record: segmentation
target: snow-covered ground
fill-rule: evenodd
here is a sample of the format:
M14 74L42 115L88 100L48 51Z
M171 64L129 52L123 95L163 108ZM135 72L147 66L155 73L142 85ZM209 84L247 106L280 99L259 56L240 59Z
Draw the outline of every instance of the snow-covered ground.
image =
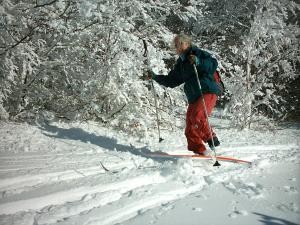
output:
M300 224L300 181L299 126L283 127L274 131L237 131L229 127L225 120L215 118L211 121L215 126L222 145L217 149L218 154L253 161L253 166L223 162L221 167L213 167L210 160L186 158L166 158L149 156L149 152L162 151L172 153L186 153L186 142L182 130L171 133L163 130L162 135L165 140L159 144L156 139L149 139L138 142L125 134L118 133L93 123L78 124L54 123L50 125L37 126L0 122L0 225L42 225L51 224L68 225L72 224L81 225L146 225L150 224L165 225L249 225L264 224L289 225Z

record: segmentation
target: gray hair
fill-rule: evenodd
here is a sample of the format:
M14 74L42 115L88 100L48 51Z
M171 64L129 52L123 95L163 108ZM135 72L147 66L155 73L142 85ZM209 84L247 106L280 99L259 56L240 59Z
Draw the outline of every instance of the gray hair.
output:
M182 34L177 34L174 39L174 43L176 39L177 40L178 40L180 44L185 43L186 43L191 46L192 45L192 41L191 37L185 34L181 33Z

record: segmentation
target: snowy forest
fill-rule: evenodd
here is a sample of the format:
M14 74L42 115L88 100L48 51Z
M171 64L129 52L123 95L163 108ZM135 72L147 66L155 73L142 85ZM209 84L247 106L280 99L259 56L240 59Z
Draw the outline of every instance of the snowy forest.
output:
M300 0L0 0L0 225L226 225L300 225L300 79L300 40ZM173 41L175 36L182 33L190 36L194 45L212 54L218 61L220 74L225 86L225 92L219 98L212 114L207 120L219 142L219 146L211 146L204 141L209 155L194 154L189 147L184 133L188 102L182 86L167 89L154 81L141 79L150 68L155 74L166 75L172 69L178 57Z
M145 69L150 68L161 74L167 74L176 59L172 42L174 35L182 32L191 36L195 45L212 53L217 57L226 89L225 95L219 99L218 107L222 108L223 115L230 119L233 126L240 128L271 125L281 121L299 121L299 5L296 0L164 0L35 0L1 0L0 13L0 119L31 122L41 118L50 120L56 118L64 119L68 121L96 121L131 134L144 136L149 129L156 129L154 97L149 83L139 79ZM187 103L181 88L169 89L155 84L161 126L170 129L182 126Z

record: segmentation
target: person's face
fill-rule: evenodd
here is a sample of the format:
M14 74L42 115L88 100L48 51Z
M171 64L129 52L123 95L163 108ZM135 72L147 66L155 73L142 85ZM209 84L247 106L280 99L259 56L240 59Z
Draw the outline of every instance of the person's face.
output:
M189 48L189 44L185 42L181 42L177 39L179 38L175 38L174 43L177 55L181 55L183 53Z

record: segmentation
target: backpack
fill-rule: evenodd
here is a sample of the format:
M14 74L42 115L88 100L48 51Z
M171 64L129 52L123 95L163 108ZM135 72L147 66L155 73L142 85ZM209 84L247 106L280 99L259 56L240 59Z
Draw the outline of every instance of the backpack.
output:
M214 74L214 79L220 92L219 96L223 96L225 91L225 86L221 78L220 73L217 69Z
M192 49L192 51L188 54L192 55L196 55L198 57L202 58L206 60L210 60L210 61L212 65L212 70L214 70L213 78L216 83L219 90L219 96L222 97L225 95L225 86L221 78L219 69L218 68L218 63L217 59L208 52L207 52L203 50L199 49L199 51L196 51ZM210 79L212 79L211 77Z

